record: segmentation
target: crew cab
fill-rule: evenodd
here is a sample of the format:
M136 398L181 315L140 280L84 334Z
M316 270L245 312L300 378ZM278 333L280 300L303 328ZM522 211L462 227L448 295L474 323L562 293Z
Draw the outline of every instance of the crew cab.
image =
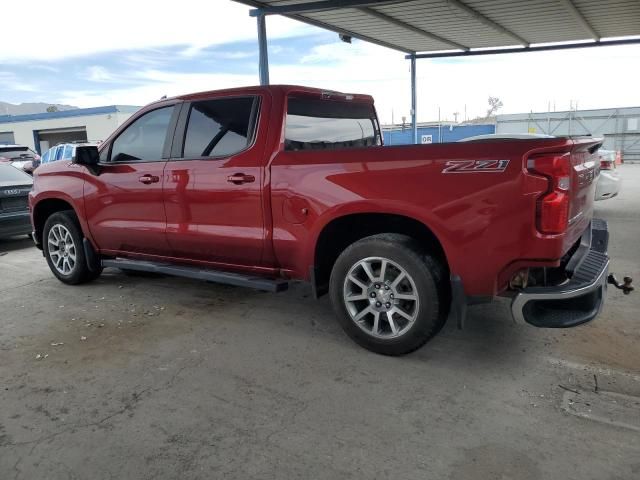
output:
M78 147L72 160L44 164L35 172L30 201L34 237L55 276L68 285L94 280L105 267L158 272L281 292L292 281L310 282L316 297L329 293L338 319L348 335L363 347L382 354L400 355L417 349L438 332L450 314L461 326L469 305L502 296L511 297L513 319L540 327L571 327L594 319L603 305L609 261L607 223L592 217L599 139L581 138L507 139L428 145L384 147L372 97L296 86L278 85L213 91L160 100L141 109L98 147Z

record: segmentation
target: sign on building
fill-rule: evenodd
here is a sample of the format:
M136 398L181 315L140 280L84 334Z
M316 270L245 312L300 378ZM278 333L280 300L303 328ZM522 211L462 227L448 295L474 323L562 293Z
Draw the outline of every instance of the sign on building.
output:
M421 144L429 144L433 143L433 140L432 135L421 135Z

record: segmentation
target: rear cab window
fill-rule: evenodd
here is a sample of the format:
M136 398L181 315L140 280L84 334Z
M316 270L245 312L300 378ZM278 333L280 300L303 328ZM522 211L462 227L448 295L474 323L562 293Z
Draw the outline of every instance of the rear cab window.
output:
M353 148L381 145L381 138L376 115L372 104L345 100L321 99L308 96L300 96L290 95L288 99L285 132L285 150L296 151Z

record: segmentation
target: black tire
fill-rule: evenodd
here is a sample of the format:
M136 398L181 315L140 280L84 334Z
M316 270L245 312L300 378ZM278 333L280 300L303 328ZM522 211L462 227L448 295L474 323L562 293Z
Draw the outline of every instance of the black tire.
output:
M408 236L397 234L379 234L359 240L345 249L335 262L330 279L330 294L333 306L341 325L349 337L361 346L376 353L394 356L407 354L421 347L439 331L445 323L450 308L450 290L445 268L437 259L420 248L419 244ZM415 317L410 325L405 326L405 331L394 337L382 338L369 333L354 320L348 309L345 290L347 283L347 276L357 264L369 258L384 258L404 270L416 288L412 295L417 297L413 313ZM359 300L366 310L370 301L367 293L367 300ZM391 310L397 306L389 303ZM376 312L371 312L371 319ZM397 299L391 302L399 303Z
M44 255L53 274L61 281L66 284L75 285L89 282L99 277L102 271L101 265L93 265L91 271L88 267L88 261L85 255L83 244L84 237L77 218L74 212L69 210L54 213L48 217L44 225L42 241ZM68 231L73 241L73 251L75 255L75 260L72 268L67 272L61 272L56 266L52 257L55 252L51 251L48 239L50 233L56 226L60 226Z

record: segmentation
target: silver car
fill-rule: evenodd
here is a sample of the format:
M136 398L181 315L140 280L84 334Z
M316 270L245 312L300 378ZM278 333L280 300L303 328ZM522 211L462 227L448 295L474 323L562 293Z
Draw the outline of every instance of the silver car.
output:
M610 150L601 150L598 151L600 159L600 173L597 184L595 198L596 201L609 199L618 195L621 189L621 182L620 174L616 167L616 160L617 152Z

